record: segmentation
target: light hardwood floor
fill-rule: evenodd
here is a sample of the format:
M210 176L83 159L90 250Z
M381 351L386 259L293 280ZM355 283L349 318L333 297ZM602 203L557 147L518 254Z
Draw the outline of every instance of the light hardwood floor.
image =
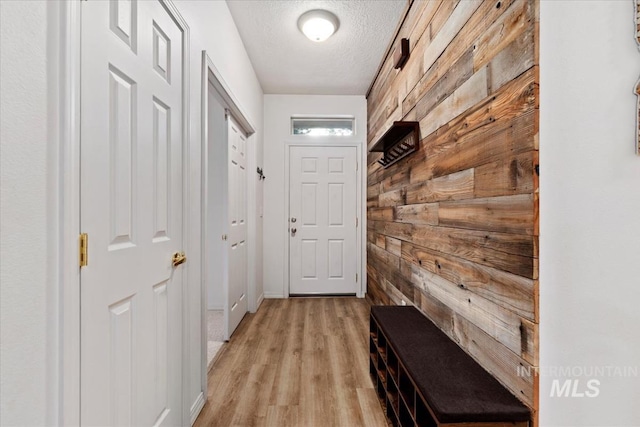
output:
M194 426L307 426L382 427L387 425L384 415L369 376L368 321L369 305L364 299L348 298L293 298L285 300L265 300L256 314L248 314L214 363L208 378L208 400Z

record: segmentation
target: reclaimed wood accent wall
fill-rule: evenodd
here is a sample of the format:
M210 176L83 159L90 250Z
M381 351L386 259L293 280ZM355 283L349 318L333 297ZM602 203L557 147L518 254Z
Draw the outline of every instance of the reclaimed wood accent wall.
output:
M412 3L392 45L407 36L410 40L410 58L401 71L393 68L393 49L388 53L368 94L368 143L369 149L396 120L420 122L420 150L385 170L377 163L380 153L369 153L367 201L368 221L368 297L374 304L400 304L402 300L419 308L464 349L534 411L535 425L537 406L538 324L538 164L539 80L538 63L539 0L417 0Z

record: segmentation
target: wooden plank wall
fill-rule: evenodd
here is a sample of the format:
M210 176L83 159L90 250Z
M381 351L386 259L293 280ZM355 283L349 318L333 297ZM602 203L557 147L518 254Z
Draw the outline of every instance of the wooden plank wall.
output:
M393 49L384 61L368 95L368 143L369 149L396 120L407 120L420 122L421 142L418 151L385 170L377 162L381 153L369 153L367 201L368 211L368 297L376 304L414 304L533 410L535 425L537 417L537 379L521 372L538 366L538 180L535 169L538 162L539 79L538 66L539 0L415 0L410 7L395 41L408 36L410 40L411 57L401 71L393 68Z

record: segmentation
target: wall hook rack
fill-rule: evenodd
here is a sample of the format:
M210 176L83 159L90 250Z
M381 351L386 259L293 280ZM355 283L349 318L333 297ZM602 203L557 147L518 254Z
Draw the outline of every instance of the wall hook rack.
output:
M377 161L385 168L388 167L414 152L417 150L419 142L419 122L411 121L395 121L391 127L374 145L370 150L372 152L383 152L383 157Z

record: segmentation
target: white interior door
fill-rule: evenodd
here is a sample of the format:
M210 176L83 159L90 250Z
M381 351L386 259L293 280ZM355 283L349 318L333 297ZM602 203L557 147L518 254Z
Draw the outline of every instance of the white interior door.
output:
M228 149L228 126L225 109L214 86L209 81L207 97L207 142L208 146L207 153L208 161L206 166L207 176L207 225L206 229L207 246L205 263L207 283L207 310L224 310L226 297L224 292L228 269L227 242L220 238L228 232L227 220L228 212L227 204L228 196L228 157L226 153Z
M184 35L164 5L157 1L82 1L81 104L81 230L89 235L88 266L81 269L81 425L123 426L180 425L182 421L182 311L183 267L173 266L172 255L183 250L183 64L182 45Z
M356 186L357 172L356 147L314 147L292 146L290 150L290 193L289 242L290 294L355 294L357 290L357 193Z
M228 258L228 268L227 297L225 314L226 318L226 335L225 339L229 339L231 335L247 312L247 270L248 264L247 259L248 255L247 248L247 156L246 152L247 144L246 138L233 118L229 116L228 127L228 236L227 242Z

